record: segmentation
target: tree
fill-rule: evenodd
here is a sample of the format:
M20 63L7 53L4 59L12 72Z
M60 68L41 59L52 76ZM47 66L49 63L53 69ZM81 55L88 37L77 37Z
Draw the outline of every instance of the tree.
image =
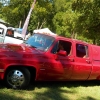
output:
M39 1L37 1L35 8L32 13L29 25L28 29L32 31L32 30L37 29L43 28L47 27L52 30L53 29L52 25L53 27L52 23L52 19L54 15L52 4L52 3L47 0L45 1L40 0L42 1L37 2Z
M60 35L69 37L74 38L85 40L85 41L92 40L94 44L100 44L99 38L100 38L99 34L100 32L100 0L38 0L36 3L35 7L31 15L31 17L28 28L29 31L33 31L35 29L43 28L47 27L52 31ZM13 25L13 27L18 27L20 22L22 22L21 27L22 27L24 23L31 6L33 0L10 0L10 1L9 5L3 6L1 12L2 16L4 17L7 22Z
M21 20L22 23L21 26L22 27L28 13L32 2L32 0L10 0L10 1L9 5L4 6L2 9L2 14L5 18L5 20L13 26L18 27Z
M75 0L74 4L73 2L73 7L74 11L76 11L80 13L81 14L78 20L78 24L79 22L81 23L79 29L80 31L77 32L79 33L81 31L83 35L89 39L93 39L92 40L94 44L98 44L100 41L98 41L100 37L99 38L100 28L100 20L99 15L100 17L100 11L99 13L100 9L100 1L98 0Z
M1 10L3 6L1 2L0 5L0 19L2 17L1 12L2 14L2 10Z
M56 30L55 31L60 35L69 37L74 38L76 37L77 32L77 28L76 25L77 27L77 22L79 15L78 13L73 11L72 8L72 0L65 0L59 1L61 0L55 0L54 5L55 11L56 13L53 19L54 26Z

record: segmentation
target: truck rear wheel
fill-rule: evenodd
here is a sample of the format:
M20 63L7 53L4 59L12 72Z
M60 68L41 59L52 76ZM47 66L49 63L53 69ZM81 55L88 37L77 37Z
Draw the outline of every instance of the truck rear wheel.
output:
M13 88L17 89L24 88L29 84L30 80L30 73L28 69L24 68L12 68L14 69L9 69L6 74L5 79L6 84L9 88Z

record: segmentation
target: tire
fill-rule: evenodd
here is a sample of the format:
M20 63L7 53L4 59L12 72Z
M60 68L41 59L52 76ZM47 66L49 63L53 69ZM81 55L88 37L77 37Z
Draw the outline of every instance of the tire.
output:
M11 68L13 69L9 69L6 74L5 77L5 82L7 86L7 87L17 89L22 89L26 87L27 87L30 81L30 73L28 69L24 68Z

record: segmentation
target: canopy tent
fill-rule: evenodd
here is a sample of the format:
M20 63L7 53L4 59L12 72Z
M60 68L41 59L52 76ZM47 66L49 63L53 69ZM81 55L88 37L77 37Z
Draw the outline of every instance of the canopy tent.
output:
M45 28L43 29L34 30L33 33L38 33L45 34L56 35L58 35L52 32L47 28Z

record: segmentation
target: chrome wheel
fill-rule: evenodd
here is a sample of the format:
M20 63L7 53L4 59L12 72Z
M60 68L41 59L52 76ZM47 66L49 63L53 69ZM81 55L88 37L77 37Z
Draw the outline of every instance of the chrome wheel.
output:
M18 70L13 70L9 72L7 78L8 83L14 87L19 86L20 86L24 83L25 79L25 78L22 72Z
M24 88L29 84L30 80L30 73L28 69L24 68L12 68L14 69L9 69L6 74L5 77L5 82L8 87L13 88L18 88L16 89L20 88Z

